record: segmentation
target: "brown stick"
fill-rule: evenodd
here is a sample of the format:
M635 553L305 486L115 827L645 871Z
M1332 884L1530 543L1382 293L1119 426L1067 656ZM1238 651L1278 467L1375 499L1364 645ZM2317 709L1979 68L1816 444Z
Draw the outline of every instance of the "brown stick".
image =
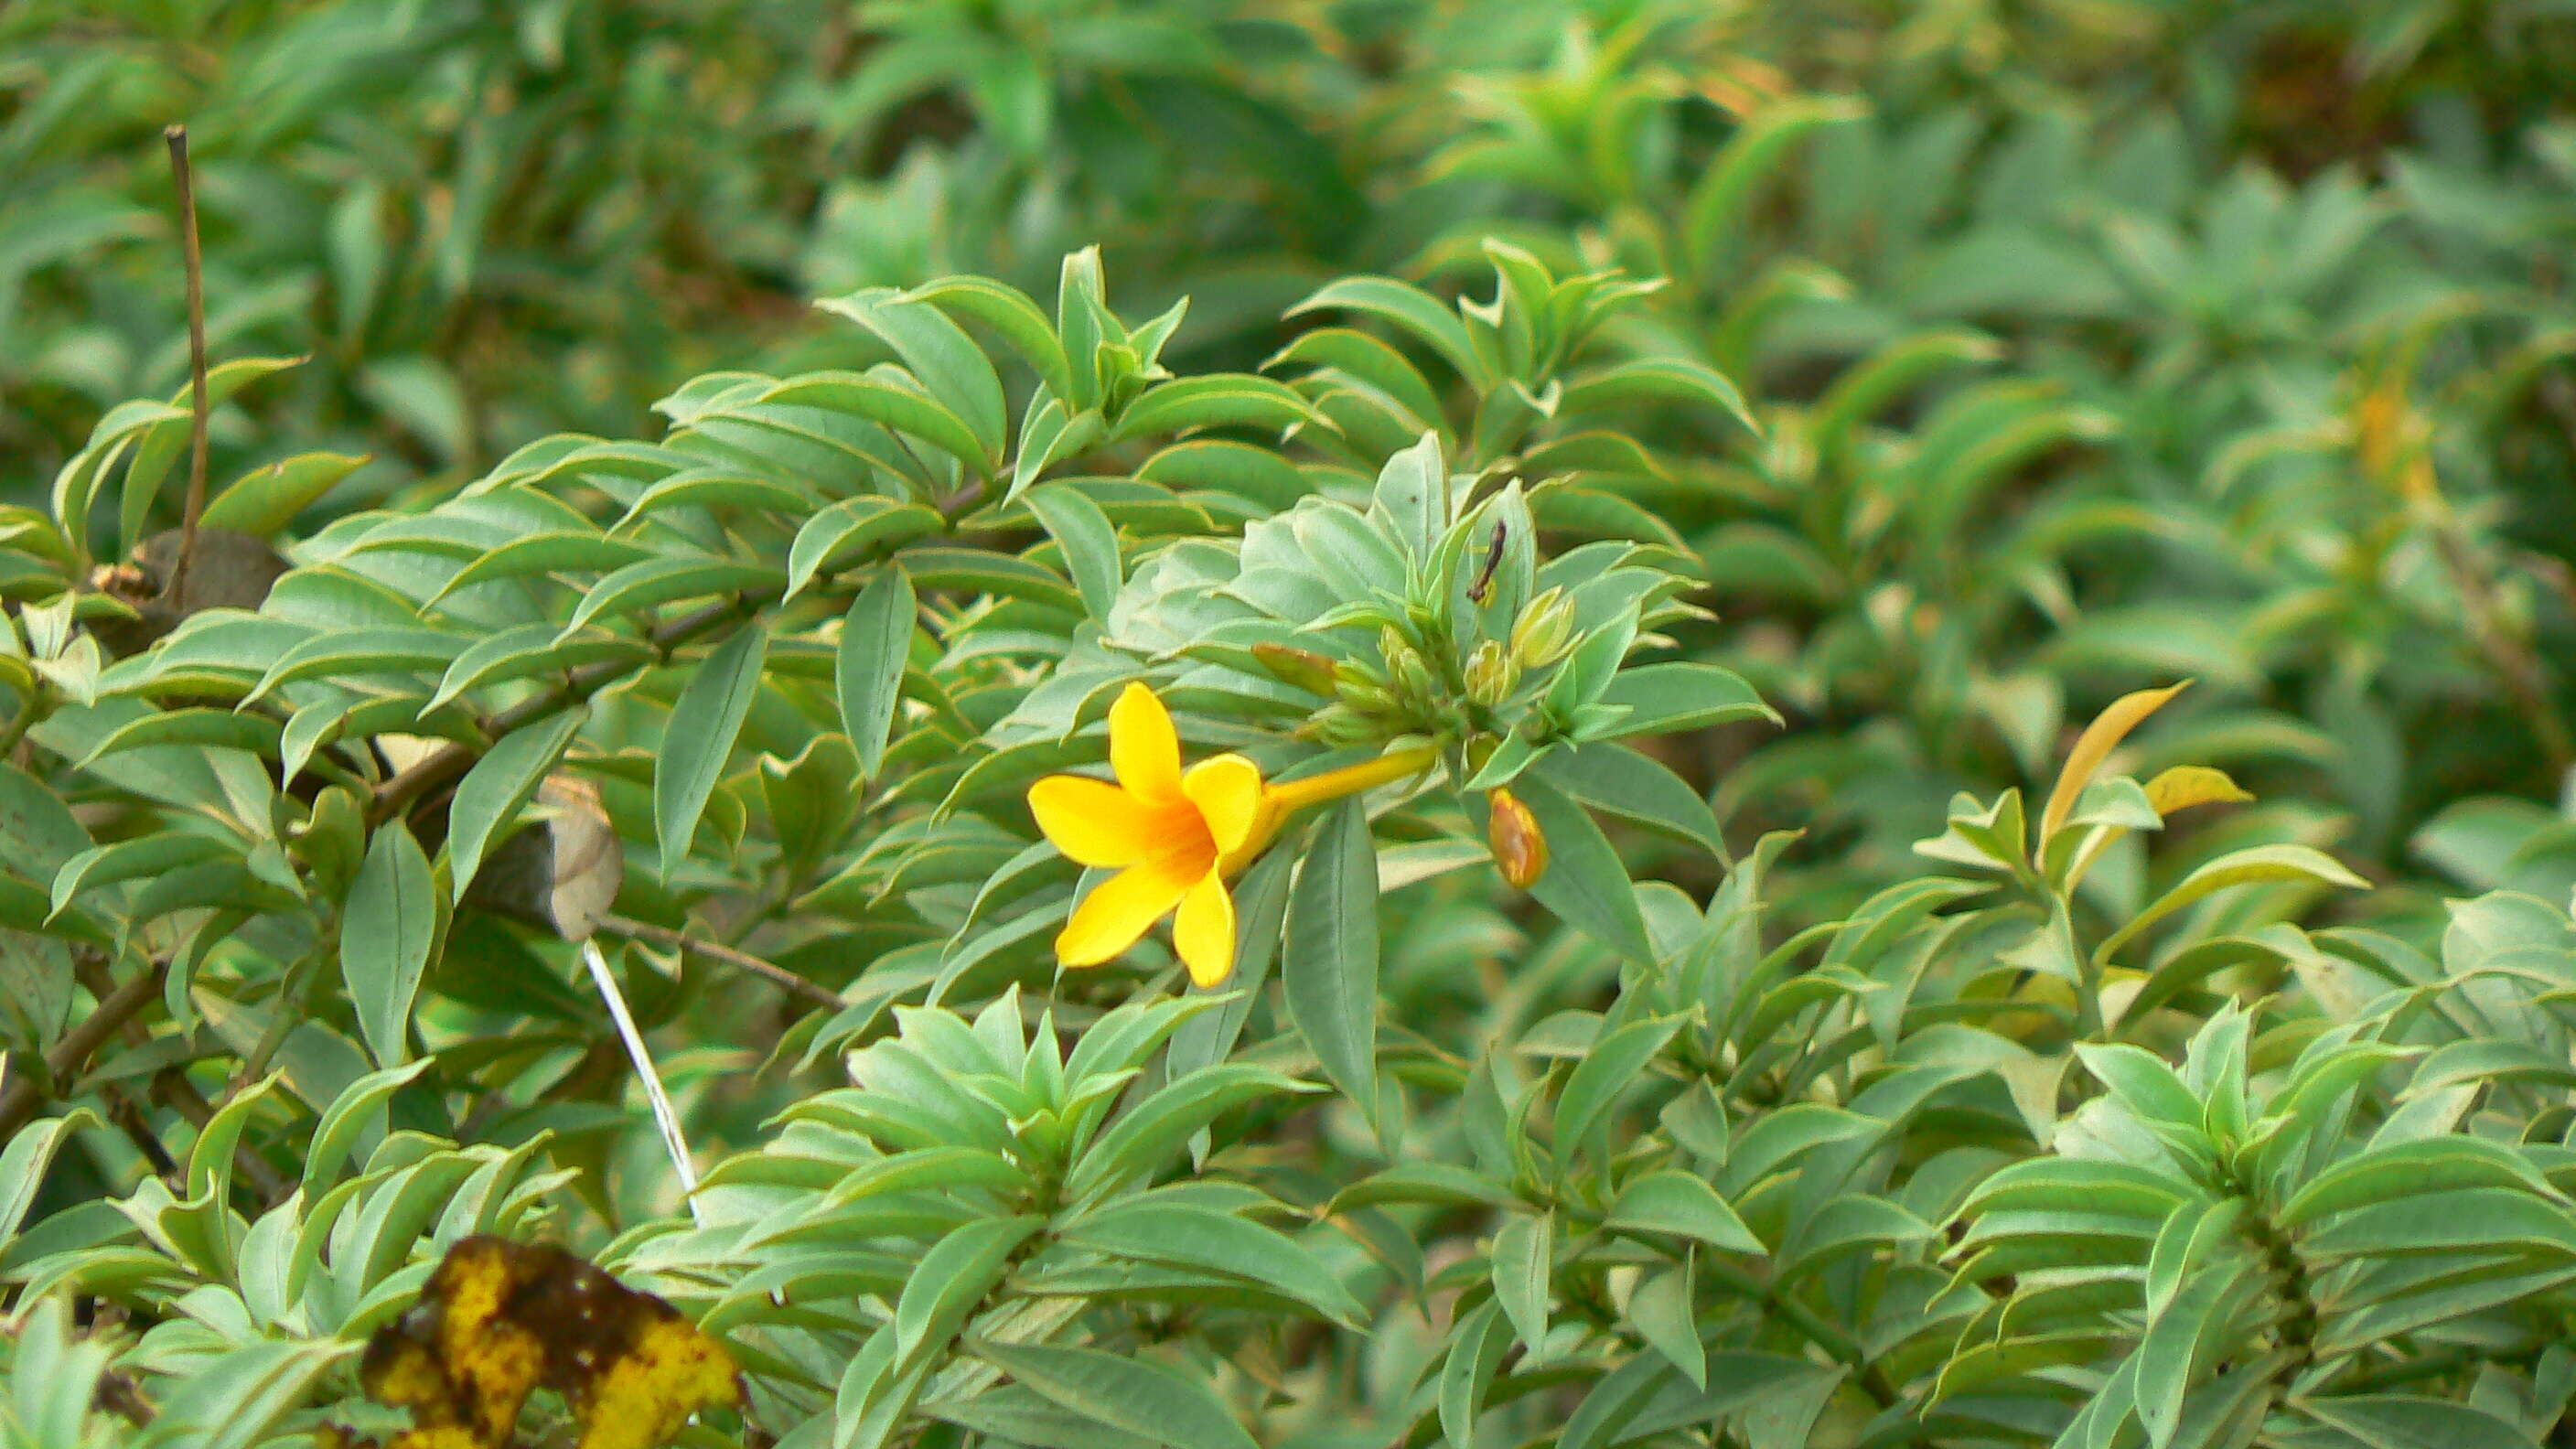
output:
M773 963L725 945L690 936L676 930L611 914L599 917L599 927L613 934L694 953L758 976L803 999L836 1009L846 1004L840 996Z
M176 185L182 235L192 392L189 482L185 498L180 551L169 585L170 602L183 616L188 610L185 586L193 559L206 494L209 410L202 260L186 128L175 123L164 129Z
M36 1113L48 1098L50 1084L73 1076L104 1043L160 995L165 964L155 960L149 968L111 991L83 1021L71 1029L43 1058L49 1082L42 1084L24 1075L0 1097L0 1140L5 1140Z

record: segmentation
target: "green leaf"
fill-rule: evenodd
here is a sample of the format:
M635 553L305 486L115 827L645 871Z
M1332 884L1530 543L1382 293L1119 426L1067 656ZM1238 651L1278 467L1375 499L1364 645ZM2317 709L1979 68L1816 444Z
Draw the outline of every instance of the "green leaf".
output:
M836 566L865 551L892 550L914 540L941 532L946 524L937 512L925 506L873 496L862 496L844 500L816 513L800 528L788 552L787 597L799 595L825 567Z
M1374 1121L1378 1105L1375 1055L1379 961L1378 893L1374 843L1362 803L1354 798L1339 805L1322 823L1291 891L1281 971L1287 1014L1313 1050L1327 1076Z
M1633 1292L1625 1308L1625 1317L1643 1339L1703 1392L1706 1388L1707 1353L1695 1320L1693 1257L1686 1253L1681 1263L1647 1277Z
M1369 511L1374 521L1401 546L1416 568L1427 567L1450 525L1450 483L1438 433L1425 431L1416 443L1388 459L1377 478Z
M895 1310L896 1361L905 1362L926 1346L945 1344L964 1324L973 1310L1004 1277L1013 1253L1044 1224L1042 1219L1026 1215L970 1221L948 1232L914 1263Z
M57 1150L76 1132L105 1125L87 1108L74 1108L62 1117L41 1119L17 1130L0 1153L0 1243L13 1242L46 1179L46 1171Z
M1584 805L1702 847L1723 861L1728 851L1716 816L1700 793L1661 762L1630 747L1610 742L1595 742L1552 750L1534 762L1529 771Z
M1065 349L1044 311L1024 293L1004 283L977 276L955 276L929 282L904 294L911 299L931 303L950 313L967 315L991 328L1036 371L1041 382L1060 399L1076 402Z
M907 296L888 288L873 288L816 304L822 308L857 321L888 343L930 394L966 420L987 457L1001 457L1007 421L1003 389L989 359L963 330L918 292Z
M1650 962L1655 956L1632 883L1617 852L1583 808L1547 781L1524 775L1513 789L1532 812L1548 845L1550 864L1531 888L1531 895L1562 919L1630 959Z
M1733 251L1728 233L1741 219L1756 185L1777 166L1790 147L1819 128L1864 120L1870 112L1865 103L1849 97L1788 97L1771 103L1741 126L1692 188L1680 214L1679 250L1685 264L1695 270L1711 269Z
M1247 1063L1233 1062L1213 1066L1167 1084L1125 1112L1083 1150L1066 1180L1067 1199L1082 1202L1121 1183L1162 1169L1190 1138L1226 1111L1278 1093L1318 1090L1311 1085Z
M966 594L982 593L1018 599L1079 616L1085 609L1080 594L1060 575L1031 560L1012 555L961 547L935 546L907 549L900 560L918 588L954 590Z
M549 623L534 623L486 635L457 655L420 711L425 716L473 690L534 676L559 674L599 665L640 666L655 656L654 646L644 640L590 626L570 637Z
M1621 1095L1667 1045L1684 1021L1680 1015L1628 1023L1598 1037L1578 1062L1559 1095L1554 1116L1557 1153L1562 1160L1579 1150L1593 1127L1602 1120Z
M2398 1395L2355 1395L2332 1398L2293 1399L2297 1412L2350 1436L2367 1449L2537 1449L2538 1442L2516 1425L2472 1406L2432 1398Z
M586 718L587 710L577 705L509 733L486 751L457 786L449 811L449 851L453 901L462 902L488 848L531 797L559 761Z
M580 601L559 635L569 638L597 616L636 613L680 600L711 597L778 585L781 576L774 567L733 561L690 557L686 558L657 558L619 568L601 579Z
M342 970L364 1039L380 1067L394 1067L408 1060L408 1026L412 1004L436 936L439 909L429 861L405 825L399 819L378 828L350 888L342 920L340 947Z
M171 745L236 749L273 756L280 748L282 726L273 718L214 708L186 708L144 715L113 730L74 766L87 771L103 758L126 750L159 745Z
M2480 1187L2519 1189L2544 1195L2551 1189L2526 1159L2511 1148L2467 1135L2387 1145L2335 1164L2318 1174L2281 1206L2274 1219L2284 1230L2295 1230L2333 1214L2416 1194L2439 1194Z
M1708 1182L1689 1173L1668 1169L1649 1173L1626 1186L1604 1225L1616 1230L1682 1235L1727 1251L1761 1254L1769 1250Z
M836 691L844 726L858 753L861 778L873 779L881 768L900 694L904 668L916 624L918 607L910 579L900 566L889 564L863 589L843 624L835 656Z
M1750 685L1731 671L1714 665L1691 663L1662 663L1622 669L1610 680L1598 703L1628 710L1601 738L1620 738L1645 734L1666 734L1758 717L1779 725L1781 717L1763 701Z
M2198 1132L2203 1116L2200 1101L2164 1061L2143 1049L2125 1044L2076 1043L2075 1050L2087 1069L2107 1086L2116 1100L2144 1120Z
M332 1185L361 1138L373 1127L380 1136L386 1119L380 1109L400 1089L430 1067L432 1058L426 1057L366 1074L341 1091L320 1115L306 1149L302 1186L306 1199L316 1201Z
M636 542L608 538L592 533L557 529L507 541L459 570L430 599L427 606L434 606L455 593L480 583L563 572L606 572L662 557L656 550Z
M408 673L430 670L444 671L474 641L463 635L421 628L383 627L324 634L290 648L270 668L242 702L249 705L286 685L320 677L337 681L352 675Z
M1736 385L1722 373L1692 358L1655 356L1636 358L1568 379L1560 405L1565 415L1642 400L1667 400L1696 403L1716 408L1758 437L1763 431Z
M928 443L954 457L977 472L989 474L999 461L999 441L988 451L976 429L943 402L853 372L835 371L807 374L788 380L758 399L759 404L809 406L850 414Z
M1494 1236L1491 1254L1491 1275L1495 1297L1526 1350L1536 1353L1546 1337L1552 1272L1554 1214L1550 1212L1533 1216L1516 1216Z
M191 833L166 832L88 848L68 858L54 875L50 896L48 919L61 915L72 899L85 890L126 881L157 876L206 861L239 857L239 850L209 836Z
M1049 485L1026 494L1026 504L1062 550L1086 611L1092 618L1105 623L1123 582L1123 569L1115 530L1096 502L1079 490L1063 485Z
M653 807L660 870L665 878L687 852L706 804L725 768L759 685L768 643L767 631L756 622L739 629L700 665L672 707L654 774Z
M1168 435L1206 427L1244 427L1276 435L1314 416L1304 397L1281 382L1251 374L1223 373L1173 379L1156 385L1132 401L1117 418L1105 441L1116 443L1147 436Z
M1256 1280L1270 1290L1296 1298L1346 1326L1357 1326L1364 1310L1320 1259L1294 1240L1273 1228L1217 1209L1176 1201L1160 1201L1150 1197L1116 1202L1080 1220L1062 1234L1068 1242L1125 1259L1157 1263Z
M2257 846L2231 852L2200 866L2101 943L2093 953L2096 964L2109 962L2123 946L2154 923L2218 891L2240 885L2266 882L2306 881L2352 889L2368 889L2368 883L2328 855L2309 847L2286 843Z
M976 1354L1040 1396L1099 1423L1179 1449L1258 1449L1258 1445L1206 1383L1148 1358L1073 1347L983 1342L974 1345Z
M208 500L200 519L200 527L229 529L265 539L276 536L293 518L370 459L368 455L310 453L278 462L248 473Z
M1287 311L1288 318L1328 308L1361 312L1393 323L1418 341L1431 347L1480 393L1490 391L1499 381L1475 348L1463 321L1429 294L1397 279L1379 276L1356 276L1335 280Z

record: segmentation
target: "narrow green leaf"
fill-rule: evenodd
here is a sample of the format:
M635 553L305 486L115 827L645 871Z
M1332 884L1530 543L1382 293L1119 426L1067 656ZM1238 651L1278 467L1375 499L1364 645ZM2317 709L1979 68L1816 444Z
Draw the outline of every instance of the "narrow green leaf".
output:
M857 321L888 343L930 394L966 420L988 457L1001 457L1007 420L1003 389L993 366L980 347L933 303L886 288L871 288L845 297L820 301L817 306Z
M894 1318L897 1362L908 1360L927 1345L944 1343L964 1325L972 1311L1003 1278L1012 1254L1043 1224L1040 1218L1026 1215L970 1221L950 1231L923 1253L914 1265L898 1301Z
M1287 1014L1314 1052L1327 1076L1373 1120L1377 1111L1376 1050L1379 956L1377 876L1374 845L1364 808L1356 798L1340 804L1321 825L1293 887L1287 912L1286 947L1281 970Z
M1604 1225L1616 1230L1680 1235L1730 1252L1765 1253L1768 1249L1709 1183L1693 1174L1668 1169L1649 1173L1626 1186Z
M1115 530L1096 502L1076 488L1050 484L1026 494L1027 505L1061 549L1087 612L1092 618L1105 623L1123 582L1123 569Z
M765 629L755 622L740 628L701 664L672 707L654 777L653 805L660 869L666 879L674 863L687 853L700 818L731 754L758 687L768 642Z
M408 1060L408 1025L413 1000L433 945L439 912L429 860L399 819L377 829L351 887L342 918L340 950L343 973L367 1045L380 1067L394 1067Z
M1581 1149L1588 1134L1677 1032L1685 1019L1679 1015L1626 1024L1598 1038L1574 1068L1558 1098L1554 1120L1557 1154L1561 1161Z
M986 1342L975 1345L975 1353L1042 1397L1100 1423L1180 1449L1259 1449L1256 1443L1207 1384L1152 1359L1074 1347Z
M835 682L844 726L858 753L861 778L872 779L881 768L900 695L904 667L916 625L918 606L909 577L900 566L889 564L862 591L845 620L835 655Z
M1524 1347L1534 1354L1546 1338L1551 1287L1553 1248L1553 1212L1512 1218L1495 1236L1492 1247L1491 1274L1495 1297Z
M462 902L487 849L552 771L586 718L586 709L576 706L514 731L495 743L476 763L457 787L449 811L449 848L453 901Z
M367 455L346 455L318 452L283 460L248 473L208 500L200 519L200 527L229 529L265 539L274 537L298 514L371 458Z
M1653 950L1630 878L1615 849L1581 806L1548 782L1525 775L1515 783L1514 791L1536 818L1549 849L1550 865L1531 888L1531 894L1551 911L1605 945L1636 961L1652 961Z
M1273 1291L1293 1297L1346 1326L1355 1326L1362 1316L1361 1306L1318 1257L1287 1235L1250 1219L1190 1203L1156 1201L1150 1198L1115 1203L1079 1221L1064 1233L1066 1240L1113 1256L1254 1279Z

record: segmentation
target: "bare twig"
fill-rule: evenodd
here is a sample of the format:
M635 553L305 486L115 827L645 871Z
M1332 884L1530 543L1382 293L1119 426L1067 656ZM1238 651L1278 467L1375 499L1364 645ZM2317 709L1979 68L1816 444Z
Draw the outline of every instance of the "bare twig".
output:
M837 1008L846 1004L839 995L780 966L727 945L687 935L681 931L611 914L598 918L599 928L620 936L696 954L763 978L796 996L820 1006Z
M38 1111L50 1095L50 1085L74 1076L94 1053L148 1005L160 997L165 964L155 960L150 967L111 991L82 1022L72 1028L44 1057L44 1077L23 1076L0 1097L0 1139L6 1139Z
M185 499L180 550L169 585L170 602L184 614L187 609L186 581L194 558L201 515L204 511L208 464L208 421L209 409L202 259L186 127L176 123L164 129L176 185L182 235L192 394L189 479Z

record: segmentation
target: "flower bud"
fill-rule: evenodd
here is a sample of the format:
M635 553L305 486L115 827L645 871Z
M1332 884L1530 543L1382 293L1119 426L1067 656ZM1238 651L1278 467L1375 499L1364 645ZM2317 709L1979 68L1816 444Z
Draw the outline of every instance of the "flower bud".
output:
M1509 695L1515 682L1516 672L1501 644L1491 639L1480 642L1471 653L1464 667L1464 676L1468 695L1473 703L1488 709L1498 707Z
M1338 686L1337 695L1343 705L1362 714L1393 715L1399 712L1397 699L1384 685L1346 682Z
M1543 668L1562 657L1571 641L1574 612L1573 599L1559 586L1553 586L1531 601L1516 621L1510 635L1511 661L1523 670Z
M1335 661L1317 652L1287 645L1264 641L1252 644L1252 652L1259 663L1281 682L1317 695L1330 696L1336 692L1337 679Z
M1465 744L1464 750L1468 776L1472 776L1483 769L1500 746L1500 739L1494 735L1478 733L1469 737Z
M1438 697L1435 678L1421 654L1391 625L1381 629L1380 648L1397 697L1427 702Z
M1527 806L1505 788L1489 792L1488 845L1504 879L1517 890L1528 890L1542 877L1549 864L1548 847L1538 822Z

